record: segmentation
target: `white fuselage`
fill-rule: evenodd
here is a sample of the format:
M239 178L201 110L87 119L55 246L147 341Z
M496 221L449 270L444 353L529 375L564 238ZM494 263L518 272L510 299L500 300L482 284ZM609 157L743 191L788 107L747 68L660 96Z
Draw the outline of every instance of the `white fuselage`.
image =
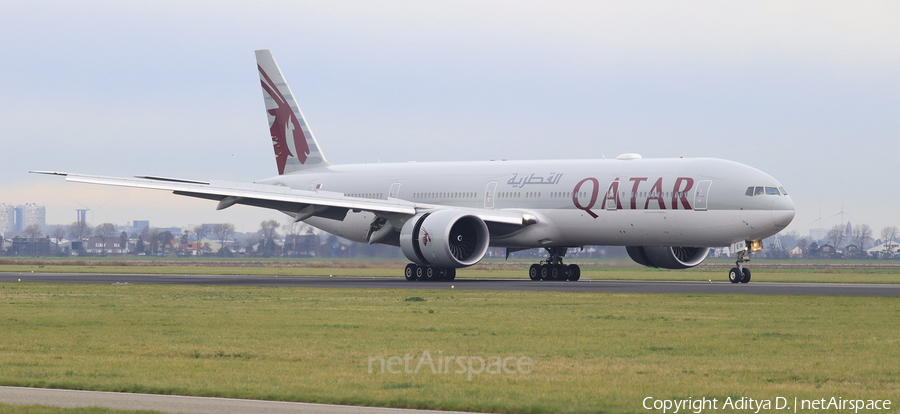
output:
M511 232L492 232L490 245L501 247L569 247L590 245L719 247L747 240L756 240L771 236L785 228L795 215L790 196L779 194L746 195L748 187L781 188L779 181L758 170L732 161L704 158L680 159L642 159L458 162L334 165L308 169L263 180L258 183L282 185L295 189L339 192L347 196L379 199L396 198L417 203L417 207L431 205L478 209L508 210L529 213L537 218L537 223ZM310 225L351 240L364 242L374 214L364 211L351 211L343 221L317 217L306 219Z

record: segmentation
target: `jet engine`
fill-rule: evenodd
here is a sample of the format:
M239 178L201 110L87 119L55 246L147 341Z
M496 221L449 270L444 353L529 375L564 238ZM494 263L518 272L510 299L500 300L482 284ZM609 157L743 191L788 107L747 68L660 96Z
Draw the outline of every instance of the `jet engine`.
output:
M414 263L425 266L434 266L444 268L459 268L473 265L481 260L487 251L489 240L489 231L483 220L476 216L464 212L452 210L439 210L434 212L420 214L413 217L404 224L400 233L400 244L403 254Z
M678 247L666 246L656 247L634 246L629 246L625 248L632 260L639 264L649 267L668 269L684 269L694 267L700 264L707 256L710 249L707 247Z

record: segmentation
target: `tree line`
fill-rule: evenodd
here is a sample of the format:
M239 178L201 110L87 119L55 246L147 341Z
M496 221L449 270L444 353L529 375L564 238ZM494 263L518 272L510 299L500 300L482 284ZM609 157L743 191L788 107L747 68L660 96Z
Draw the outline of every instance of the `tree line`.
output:
M320 241L310 226L288 219L283 224L273 220L262 221L258 230L254 233L240 235L239 241L234 224L198 225L177 235L167 230L144 228L140 233L129 236L112 223L102 223L95 226L79 221L63 226L53 226L46 235L39 224L29 224L22 232L26 247L14 254L39 255L45 254L66 255L72 254L85 255L97 249L86 245L91 236L100 238L99 255L108 255L107 242L116 239L122 247L134 255L173 255L176 243L185 246L191 243L196 243L192 250L199 256L208 255L231 256L238 254L267 257L296 255L330 257L359 254L370 255L395 256L399 254L372 246L350 244L349 248L340 245L336 236L331 235ZM801 252L800 258L898 258L894 242L900 235L897 225L881 228L878 241L874 239L874 231L868 224L858 224L849 235L845 225L835 225L827 233L822 245L817 241L801 236L795 231L779 234L782 247L776 247L771 239L767 240L763 256L773 258L788 258L793 247L798 247ZM884 250L870 255L867 249L880 242ZM60 248L60 242L68 236L73 243L72 248ZM216 240L219 247L215 250L206 239ZM0 254L4 251L4 238L0 236ZM278 231L283 229L285 240L282 244L282 235ZM536 251L537 256L543 252Z
M800 258L819 259L827 258L864 259L891 259L900 258L895 240L900 236L900 231L897 226L887 226L881 229L879 239L875 239L875 232L868 224L861 224L851 227L852 231L848 233L845 225L834 225L826 234L825 238L821 240L813 240L809 237L802 237L795 231L784 233L777 236L781 238L782 248L773 247L774 238L767 240L764 256L772 258L787 258L791 256L790 251L795 247L800 249ZM867 251L876 245L884 248L873 253Z

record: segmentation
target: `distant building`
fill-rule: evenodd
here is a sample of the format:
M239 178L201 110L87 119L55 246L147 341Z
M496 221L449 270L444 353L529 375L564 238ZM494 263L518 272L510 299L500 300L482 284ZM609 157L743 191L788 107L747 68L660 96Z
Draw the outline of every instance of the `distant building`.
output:
M4 204L0 204L0 234L5 234L16 231L21 231L30 224L37 224L43 229L46 224L46 208L43 206L39 206L33 203L29 203L24 205L14 206Z
M895 242L892 241L867 249L868 254L877 255L886 252L888 252L892 254L897 253L900 248L900 244Z
M319 243L319 239L317 235L311 234L306 234L302 235L287 235L285 238L283 249L285 255L291 256L310 257L315 256Z
M127 243L123 244L120 237L106 237L105 244L101 237L91 237L86 241L84 243L84 248L87 253L92 254L124 254L128 252L128 248Z
M8 254L19 255L47 256L51 250L50 238L40 238L32 240L22 237L16 237L12 239L12 245L8 250Z
M13 231L21 231L24 229L23 222L24 222L23 217L23 213L22 206L17 206L14 210L15 223L13 227Z
M6 235L10 232L15 231L15 214L16 207L0 203L0 234Z
M201 250L204 246L208 246L213 253L218 252L222 248L223 244L219 241L214 240L207 238L203 238L199 243L199 247Z
M729 247L720 247L718 248L712 248L709 253L711 257L715 258L719 258L723 257L727 258L732 256L731 248Z
M180 236L182 233L182 229L178 227L172 227L168 228L157 228L157 229L160 233L168 231L174 236Z
M137 220L133 221L133 233L137 233L139 234L143 232L143 230L149 228L149 221L147 220Z
M29 203L18 207L22 212L23 222L22 229L29 226L29 225L36 224L43 229L46 225L46 210L45 206L39 206L33 203Z
M179 245L180 249L184 255L193 256L197 256L202 246L201 242L194 241Z

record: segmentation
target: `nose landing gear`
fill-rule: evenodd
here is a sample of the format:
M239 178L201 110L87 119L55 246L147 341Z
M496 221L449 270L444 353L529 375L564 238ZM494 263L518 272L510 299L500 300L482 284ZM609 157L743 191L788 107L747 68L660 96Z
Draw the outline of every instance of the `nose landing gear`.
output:
M751 260L746 258L746 250L740 250L738 253L738 257L736 261L736 267L730 269L729 274L729 281L732 283L748 283L751 278L751 273L749 269L743 267L743 262L748 262Z
M529 269L529 275L530 279L536 281L540 280L577 281L580 277L580 266L573 264L565 265L561 262L567 251L567 248L551 247L545 249L550 254L549 258L536 264L531 265Z

